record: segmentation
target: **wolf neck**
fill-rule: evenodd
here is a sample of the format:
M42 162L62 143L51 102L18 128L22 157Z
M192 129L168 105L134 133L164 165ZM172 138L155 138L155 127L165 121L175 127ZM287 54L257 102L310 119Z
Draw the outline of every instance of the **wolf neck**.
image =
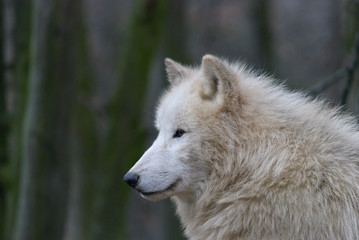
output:
M186 229L188 227L189 223L192 223L195 218L197 211L197 203L198 199L194 196L176 196L171 199L175 202L176 206L176 211L180 218L182 223Z
M176 211L180 219L182 224L185 229L185 233L187 237L191 236L190 240L191 239L198 239L193 236L200 235L204 236L204 231L209 230L207 229L205 230L202 228L204 223L208 221L211 216L208 212L208 208L206 212L206 206L210 205L215 204L212 200L208 198L204 199L206 195L205 190L203 191L198 191L194 194L182 196L175 196L171 198L175 203L176 207Z
M187 237L191 234L187 234L193 231L196 225L197 225L196 216L198 213L197 209L198 209L196 201L196 199L194 198L180 197L176 196L171 198L175 203L176 207L176 211L178 215L185 230L185 235L186 233Z

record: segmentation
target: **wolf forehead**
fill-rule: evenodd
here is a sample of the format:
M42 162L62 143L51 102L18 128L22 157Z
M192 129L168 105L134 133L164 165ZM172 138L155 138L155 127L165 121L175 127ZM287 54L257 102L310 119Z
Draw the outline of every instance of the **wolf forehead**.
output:
M165 60L167 73L170 84L169 88L165 91L160 100L157 108L155 124L157 128L161 123L159 122L165 118L167 123L170 118L174 122L187 122L195 119L189 119L189 117L202 118L196 120L204 120L213 115L222 109L229 97L235 95L238 90L237 82L242 72L245 73L245 67L235 67L225 61L210 55L206 55L202 61L202 65L196 68L183 66L169 59ZM229 87L225 85L230 85Z
M177 123L186 122L190 121L193 117L198 115L202 116L206 112L203 108L205 104L201 100L199 94L191 90L193 87L193 83L189 82L185 82L179 85L172 86L162 97L157 108L156 117L156 126L161 125L161 122L166 122ZM209 110L207 107L207 112Z

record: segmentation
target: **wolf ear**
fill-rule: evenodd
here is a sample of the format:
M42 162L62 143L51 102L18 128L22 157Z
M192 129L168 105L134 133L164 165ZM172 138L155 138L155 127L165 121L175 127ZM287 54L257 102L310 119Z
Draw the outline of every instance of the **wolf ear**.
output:
M168 77L168 81L172 84L179 82L182 78L183 79L186 74L187 70L186 67L185 67L169 58L165 58L165 63L167 75Z
M202 70L205 78L204 79L203 88L201 94L202 98L210 100L214 98L218 95L222 95L225 99L230 96L232 92L232 81L233 75L231 71L226 64L219 59L214 56L210 55L205 55L202 59Z

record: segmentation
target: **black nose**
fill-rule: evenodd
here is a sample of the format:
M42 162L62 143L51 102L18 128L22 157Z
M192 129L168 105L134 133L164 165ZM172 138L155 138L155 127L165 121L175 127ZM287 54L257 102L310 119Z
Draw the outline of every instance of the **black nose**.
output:
M123 179L126 183L127 182L128 185L134 188L137 184L139 177L140 176L134 173L129 172L127 173L126 173Z

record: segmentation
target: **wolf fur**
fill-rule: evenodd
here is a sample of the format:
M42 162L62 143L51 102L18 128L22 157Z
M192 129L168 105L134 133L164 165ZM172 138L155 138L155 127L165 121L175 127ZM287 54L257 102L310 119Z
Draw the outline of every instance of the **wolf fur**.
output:
M134 188L146 199L155 201L170 197L175 203L187 237L193 240L218 239L359 239L359 132L354 118L342 114L321 101L307 97L303 93L291 92L273 82L272 78L254 73L241 64L234 64L207 54L202 60L202 65L198 68L185 67L169 59L165 61L170 84L169 88L162 97L157 111L156 126L159 132L157 139L130 171L139 175L137 184ZM183 130L182 134L177 134L178 129Z

